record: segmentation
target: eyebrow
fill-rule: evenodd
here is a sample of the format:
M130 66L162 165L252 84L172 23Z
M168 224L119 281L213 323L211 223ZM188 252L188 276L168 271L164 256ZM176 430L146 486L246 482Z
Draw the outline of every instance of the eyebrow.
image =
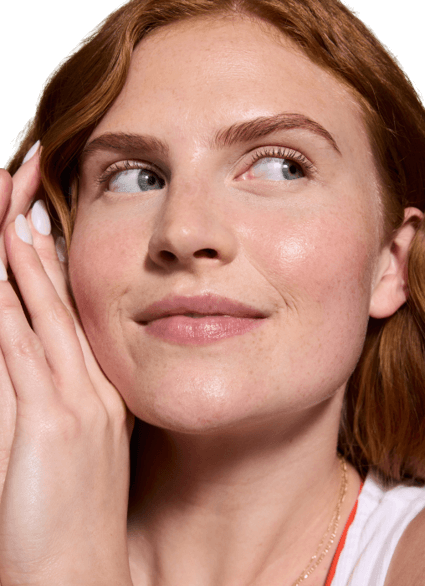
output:
M169 149L167 144L160 140L154 137L130 133L118 132L120 133L106 133L94 139L84 147L79 159L80 166L96 153L108 150L113 150L121 152L126 151L146 152L153 153L164 156L168 154Z
M252 120L236 123L227 128L219 130L215 135L210 146L215 149L228 147L238 143L250 142L276 132L297 129L306 130L326 140L331 147L339 154L342 154L334 138L325 128L315 121L303 115L294 113L283 113L277 115L265 117L259 117ZM84 147L79 160L80 165L96 153L107 150L143 152L164 156L168 154L169 148L166 143L152 136L120 132L116 133L106 133L94 139Z
M236 123L228 128L220 131L216 134L212 146L218 148L232 145L236 143L245 142L250 142L276 132L281 131L297 129L306 130L325 139L338 154L342 154L334 138L325 128L315 121L303 115L295 113L284 113L268 117L261 117L248 121L240 123Z

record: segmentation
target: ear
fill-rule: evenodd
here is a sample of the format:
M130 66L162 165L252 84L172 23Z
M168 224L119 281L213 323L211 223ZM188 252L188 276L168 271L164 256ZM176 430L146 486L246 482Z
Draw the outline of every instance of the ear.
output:
M378 262L369 311L371 317L379 319L386 318L392 315L404 304L408 297L407 274L409 247L416 233L419 224L423 219L423 214L418 208L406 208L403 224L397 231L391 241L381 252Z

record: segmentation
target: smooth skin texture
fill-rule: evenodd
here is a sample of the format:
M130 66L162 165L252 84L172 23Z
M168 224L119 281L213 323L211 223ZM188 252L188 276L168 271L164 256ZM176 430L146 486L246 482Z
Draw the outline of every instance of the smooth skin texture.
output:
M38 157L34 157L21 167L12 180L9 174L4 170L0 169L1 216L0 247L0 259L7 268L7 260L4 242L4 228L13 221L19 213L26 214L39 185L38 164ZM16 401L14 389L5 365L2 353L0 353L0 412L1 422L0 427L2 431L0 438L0 490L2 491L10 455L10 451L13 439L16 417Z
M407 220L391 244L382 248L378 181L359 106L339 82L313 64L271 29L247 19L188 22L156 32L136 48L125 89L91 136L89 143L109 133L129 133L155 139L155 148L107 147L88 156L82 168L80 198L70 257L71 284L89 342L109 379L118 387L132 413L165 431L152 433L150 446L156 457L145 461L151 485L141 487L130 516L132 578L135 585L171 584L278 585L296 580L324 533L336 503L341 476L335 454L340 413L345 384L360 355L369 315L382 318L393 313L406 299L404 276L407 249L414 232ZM137 318L152 303L173 295L218 294L259 308L268 316L260 327L244 335L197 347L173 344L150 335ZM323 137L305 128L278 131L244 141L214 145L214 139L228 127L284 113L303 115L324 127L337 143L339 152ZM277 180L269 168L253 164L253 154L263 159L279 150L295 151L295 163L307 158L300 177L291 181ZM349 488L339 529L339 536L359 491L359 475L350 467ZM336 544L308 582L313 586L323 585ZM140 166L151 170L152 189L137 189ZM422 214L410 208L405 217Z
M30 326L14 289L9 281L0 281L0 348L1 415L0 524L0 579L2 586L76 584L131 585L128 558L126 528L129 464L129 442L134 418L128 413L121 397L104 375L92 354L70 300L63 269L57 256L52 236L39 234L33 227L30 212L27 218L34 246L19 239L13 221L1 236L7 258L31 320ZM33 160L24 164L12 179L2 170L2 212L7 222L7 210L26 212L39 184L39 162L37 154ZM25 221L22 215L19 219L25 230Z
M294 583L314 552L334 511L341 480L335 445L344 387L361 351L369 314L379 317L392 314L404 302L407 249L414 232L408 218L422 213L409 208L405 223L388 246L380 246L379 186L359 107L341 84L310 62L271 29L246 19L191 22L156 32L137 47L124 90L94 132L89 142L109 132L148 135L167 148L114 149L93 153L82 166L80 199L69 259L69 274L84 332L72 307L51 236L37 234L29 219L35 246L22 242L10 223L5 236L5 251L32 323L31 329L10 283L0 282L0 328L2 403L7 412L8 434L2 441L4 484L0 507L0 577L2 585L112 584L142 586L200 585L271 586ZM201 346L175 345L150 335L137 318L149 304L171 295L196 295L213 293L255 306L267 315L260 327L248 333ZM212 140L225 127L283 113L303 115L327 129L339 147L309 128L285 129L244 141L212 146ZM7 209L25 213L39 181L36 160L26 163L13 179L2 172L2 216L7 224ZM128 527L131 579L127 551L128 441L132 423L122 399L134 414L155 426L142 450L138 485L132 497ZM306 582L311 586L323 586L336 545L359 491L359 474L349 466L349 485L333 550ZM139 173L127 170L130 161L155 171L154 189L122 191ZM283 157L296 159L291 181L275 178L276 163ZM15 191L29 196L15 203ZM108 181L103 175L114 164Z

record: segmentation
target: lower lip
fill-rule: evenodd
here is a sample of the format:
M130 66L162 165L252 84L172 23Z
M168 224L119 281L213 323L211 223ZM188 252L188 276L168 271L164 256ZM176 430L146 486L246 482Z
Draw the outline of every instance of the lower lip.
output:
M263 323L264 319L254 318L243 318L228 316L208 316L200 318L193 318L181 315L176 315L155 320L149 323L145 326L148 333L152 335L177 344L196 345L209 343L222 340L231 337L245 334L258 327Z

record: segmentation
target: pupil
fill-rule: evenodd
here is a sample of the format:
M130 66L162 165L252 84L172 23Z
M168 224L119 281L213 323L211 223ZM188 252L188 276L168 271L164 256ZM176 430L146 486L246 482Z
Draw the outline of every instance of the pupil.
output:
M164 186L164 181L160 178L153 172L144 169L139 172L138 177L138 184L141 190L145 191L153 189L162 189Z
M297 172L297 167L295 165L291 165L289 168L290 173L292 174L296 174Z

